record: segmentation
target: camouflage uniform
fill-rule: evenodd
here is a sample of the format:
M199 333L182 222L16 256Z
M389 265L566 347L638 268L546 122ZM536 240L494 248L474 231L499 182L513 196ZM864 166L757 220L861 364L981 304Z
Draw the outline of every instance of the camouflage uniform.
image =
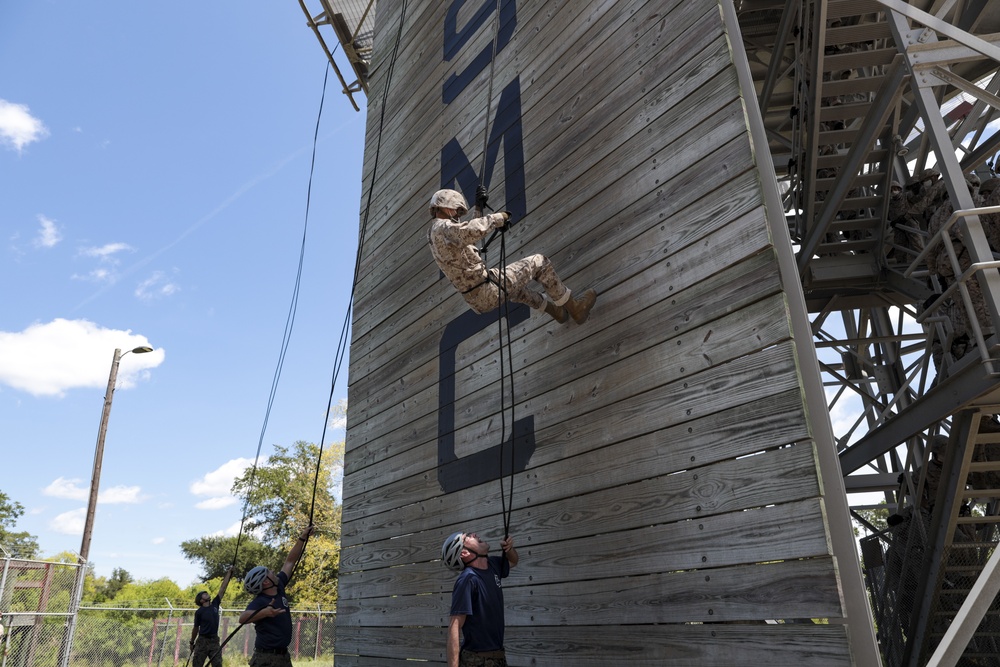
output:
M500 273L498 269L487 270L479 250L475 245L495 228L502 226L505 216L501 213L494 213L469 220L434 218L428 234L431 251L437 264L474 311L481 314L497 308L501 298L499 286ZM504 270L504 280L507 298L539 310L544 309L546 304L544 296L526 287L531 280L538 282L557 306L563 305L571 298L571 292L558 278L550 261L542 255L536 254L511 263Z
M220 641L218 635L212 636L211 637L202 635L196 641L192 652L191 661L192 667L202 667L205 663L206 659L210 659L211 667L222 667L223 663L222 654L220 648Z
M962 357L971 344L972 336L968 312L960 295L956 294L953 307L949 309L953 327L953 337L952 354L956 360ZM993 327L977 276L972 276L966 283L972 305L979 324L985 337L993 333ZM927 256L927 263L930 273L941 277L950 283L957 277L954 266L941 240ZM963 273L972 263L969 251L964 244L964 234L959 220L948 231L960 269ZM950 200L945 200L931 215L927 233L932 237L939 232L954 213L954 208ZM980 179L971 173L966 178L975 207L982 206L983 202L978 193ZM981 221L988 238L991 234L991 221L982 215Z
M473 652L462 648L460 655L459 663L460 667L507 667L507 662L503 651L493 651L486 654Z
M291 657L287 652L281 654L267 653L255 648L255 649L248 664L252 667L292 667Z

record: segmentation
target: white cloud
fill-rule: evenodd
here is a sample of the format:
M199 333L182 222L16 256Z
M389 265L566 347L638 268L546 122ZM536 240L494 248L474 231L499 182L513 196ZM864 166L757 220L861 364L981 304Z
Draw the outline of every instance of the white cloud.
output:
M45 324L35 323L20 332L0 332L0 383L36 396L62 396L66 391L76 388L106 388L114 349L129 350L139 346L149 345L147 338L127 330L106 329L86 320L68 320L59 318ZM117 381L117 388L129 388L164 361L165 353L161 348L146 354L124 354L120 363Z
M112 270L105 268L97 268L85 274L74 274L70 277L74 280L93 282L98 282L114 283L117 279L117 274Z
M125 252L134 252L134 248L126 243L117 242L106 244L102 246L94 246L79 248L78 255L85 257L94 258L99 261L99 266L86 273L71 275L72 279L89 282L113 284L118 280L118 272L116 267L120 264L119 254Z
M58 533L69 535L82 535L86 517L86 507L59 514L48 523L50 529Z
M203 510L211 510L222 509L236 503L237 499L231 495L227 497L216 497L207 499L196 503L195 508Z
M151 541L151 543L155 545L162 544L166 541L164 537L154 537Z
M166 297L173 295L180 289L176 284L170 281L162 271L155 271L150 277L140 283L136 288L134 293L137 298L147 301L157 298Z
M236 522L225 529L212 533L211 536L218 537L230 537L238 535L240 531L241 526L241 522Z
M330 419L327 426L332 430L342 430L346 429L347 423L347 398L341 398L335 405L331 413Z
M24 147L31 143L42 139L48 136L49 132L42 121L32 116L27 105L13 103L0 98L0 145L5 145L21 154Z
M42 493L47 496L58 498L77 500L83 500L88 498L88 490L80 485L81 479L66 479L60 476L46 487L42 489Z
M115 260L114 255L123 251L130 251L134 250L130 245L120 242L110 243L101 246L96 246L81 248L79 252L82 256L95 257L104 260Z
M36 247L45 248L52 248L62 240L62 236L54 220L48 219L44 215L39 214L37 218L40 224L40 230L34 242Z
M41 491L44 495L57 498L76 500L85 500L89 498L89 486L85 487L80 479L66 479L60 476ZM106 504L135 504L144 501L140 487L119 485L98 491L98 502Z
M141 493L141 487L137 486L126 486L118 485L98 492L98 503L115 504L137 504L142 502L146 499Z
M242 475L246 469L252 465L253 459L240 457L226 462L214 470L207 473L201 478L191 483L189 489L193 495L206 497L206 499L199 502L194 506L198 509L211 510L227 507L238 501L230 492L235 478Z

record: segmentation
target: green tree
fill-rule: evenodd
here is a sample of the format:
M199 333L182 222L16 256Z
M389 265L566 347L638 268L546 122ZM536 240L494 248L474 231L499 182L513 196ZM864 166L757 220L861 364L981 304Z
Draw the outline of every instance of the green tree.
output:
M24 514L24 507L18 502L11 500L7 494L0 490L0 547L15 556L31 559L35 558L38 553L37 538L25 531L14 531L16 520Z
M339 565L339 535L335 538L321 534L311 538L294 574L295 601L297 605L314 607L318 605L332 607L337 600Z
M201 565L203 571L199 578L204 582L215 579L220 579L233 561L236 554L237 537L206 536L186 541L180 545L186 559ZM276 547L261 542L250 535L243 534L239 547L239 566L246 563L274 564L283 557ZM273 566L280 567L280 562Z
M859 516L863 518L868 525L859 521L855 517L853 520L855 536L860 536L863 532L866 536L871 533L870 526L880 531L886 529L887 525L886 521L889 515L888 509L885 505L884 499L881 503L882 507L874 507L855 510Z
M341 508L334 494L334 485L339 484L343 461L344 443L336 443L325 448L321 464L316 468L320 457L319 446L299 440L290 448L275 446L275 452L255 472L249 469L233 483L233 494L247 499L244 530L259 536L264 544L274 547L276 558L268 562L260 562L274 568L279 567L301 531L309 523L310 509L316 530L295 572L289 594L298 603L333 605L337 595L336 581L339 568L339 547L341 531Z
M308 523L312 507L313 522L320 533L339 536L340 526L339 507L333 495L333 482L343 457L343 443L337 443L326 448L318 470L319 446L298 440L291 449L275 445L275 452L257 470L249 469L233 482L233 494L246 500L246 515L244 531L260 536L264 543L276 546L290 544Z
M110 577L104 581L103 586L99 589L99 593L104 599L109 600L115 599L119 592L128 585L134 582L134 579L130 573L123 568L114 568Z

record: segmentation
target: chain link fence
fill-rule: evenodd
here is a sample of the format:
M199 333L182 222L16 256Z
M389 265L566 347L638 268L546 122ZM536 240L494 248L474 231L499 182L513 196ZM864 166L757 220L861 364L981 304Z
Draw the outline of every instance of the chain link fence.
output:
M0 667L32 667L36 665L61 665L68 650L68 623L72 615L74 586L80 567L74 563L54 563L6 556L0 563L0 610L3 614L1 622L5 630L0 640Z
M82 571L79 565L11 558L0 559L0 623L4 630L0 636L0 667L163 667L189 664L189 644L193 629L194 608L175 608L167 599L162 606L138 603L133 606L80 606L74 613L77 578ZM332 667L335 636L335 613L321 608L312 609L292 609L293 636L289 651L296 666ZM221 638L237 631L222 651L226 665L247 664L253 651L255 632L253 623L239 629L238 618L243 609L222 609L220 627Z
M991 522L958 524L951 544L945 549L941 579L937 582L923 582L921 576L927 555L930 517L926 510L915 511L905 510L898 522L881 532L862 538L860 542L863 569L870 596L878 638L886 667L896 667L902 664L909 634L922 597L929 594L933 598L926 646L913 648L917 653L929 657L946 632L1000 539L997 524ZM994 600L963 655L961 666L1000 665L1000 598Z
M188 664L190 656L189 644L193 630L194 609L135 607L80 607L69 667L169 667ZM303 609L292 609L292 641L288 648L294 664L312 667L332 667L335 635L335 612ZM223 649L224 664L231 665L247 664L253 652L255 629L253 623L240 628L238 618L243 609L222 609L220 616L220 636L222 640L235 633Z

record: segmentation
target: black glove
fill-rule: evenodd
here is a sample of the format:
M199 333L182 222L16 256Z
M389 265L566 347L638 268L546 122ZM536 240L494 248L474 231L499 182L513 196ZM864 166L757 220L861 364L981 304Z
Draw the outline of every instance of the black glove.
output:
M476 189L476 199L475 206L481 210L487 208L489 196L486 186L480 185Z

